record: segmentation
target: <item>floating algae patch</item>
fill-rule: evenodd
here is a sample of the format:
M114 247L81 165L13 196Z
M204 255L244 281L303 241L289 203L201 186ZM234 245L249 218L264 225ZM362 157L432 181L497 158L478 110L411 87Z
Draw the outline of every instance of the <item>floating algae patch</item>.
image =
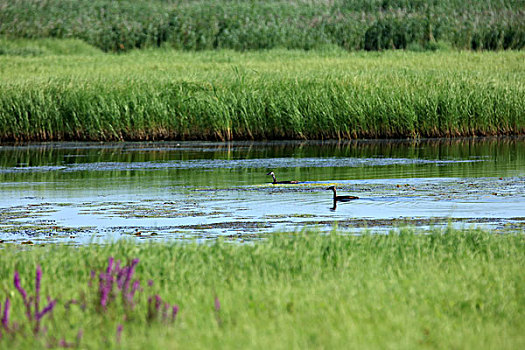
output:
M90 203L86 205L83 204L79 214L86 215L102 215L108 217L131 218L179 218L190 217L215 216L225 215L228 213L223 210L221 211L219 207L215 207L213 211L207 210L203 206L191 201L179 201L175 202L171 201L166 202L162 202L150 200L146 203L142 202L132 203L117 202L109 203Z
M265 219L271 220L276 219L297 218L310 218L319 217L319 215L311 214L275 214L273 215L265 215L264 218Z
M402 217L404 218L386 219L368 219L364 218L341 220L336 223L337 227L345 229L352 228L365 228L369 227L380 228L385 228L404 226L412 226L416 227L421 226L436 226L447 225L452 223L451 219L435 217L431 218L416 218ZM525 218L517 217L518 218L500 219L461 218L454 218L453 222L457 224L476 224L483 223L490 224L495 227L503 228L505 227L509 228L514 227L516 228L525 224ZM311 221L306 224L310 225L334 225L333 221L321 221Z
M33 242L42 242L46 243L53 242L69 242L76 243L79 238L83 240L88 239L96 233L95 227L65 227L56 225L54 222L40 222L35 225L16 224L18 225L4 225L0 226L0 239L6 243L21 243L30 240Z
M22 219L39 217L48 215L58 211L51 204L47 203L39 203L37 204L32 204L24 206L17 206L6 208L0 208L0 225L14 222L16 220Z
M253 221L231 221L229 222L223 222L206 224L196 225L189 225L179 226L178 229L195 230L222 229L231 230L256 230L266 228L270 228L274 226L269 223L265 222Z

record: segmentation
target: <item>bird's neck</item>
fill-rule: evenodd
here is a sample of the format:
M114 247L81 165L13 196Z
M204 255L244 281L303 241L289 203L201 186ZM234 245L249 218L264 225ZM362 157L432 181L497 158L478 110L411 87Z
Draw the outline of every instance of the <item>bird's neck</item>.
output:
M275 174L271 174L273 179L274 184L276 182L276 178Z

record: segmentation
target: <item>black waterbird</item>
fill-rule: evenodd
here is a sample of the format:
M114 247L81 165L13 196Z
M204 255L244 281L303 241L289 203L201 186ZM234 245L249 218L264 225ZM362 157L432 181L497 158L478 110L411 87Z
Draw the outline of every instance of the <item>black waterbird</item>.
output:
M336 191L336 187L335 186L331 186L326 189L329 190L331 189L333 192L334 208L337 201L344 202L359 199L359 197L355 196L348 195L338 196Z
M299 182L294 180L290 181L278 181L277 182L276 177L273 171L270 172L265 175L271 175L273 179L273 184L298 184Z

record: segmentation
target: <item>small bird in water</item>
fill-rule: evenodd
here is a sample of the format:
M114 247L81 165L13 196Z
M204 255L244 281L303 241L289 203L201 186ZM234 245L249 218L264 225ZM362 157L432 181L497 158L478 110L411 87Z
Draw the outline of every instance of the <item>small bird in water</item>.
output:
M297 184L300 182L296 181L292 180L293 181L278 181L277 182L276 177L273 171L270 172L265 175L271 175L273 179L273 184Z
M329 190L331 189L333 192L334 208L337 201L344 202L350 201L352 200L359 199L359 197L355 196L348 195L338 196L336 191L336 187L335 186L331 186L326 189Z

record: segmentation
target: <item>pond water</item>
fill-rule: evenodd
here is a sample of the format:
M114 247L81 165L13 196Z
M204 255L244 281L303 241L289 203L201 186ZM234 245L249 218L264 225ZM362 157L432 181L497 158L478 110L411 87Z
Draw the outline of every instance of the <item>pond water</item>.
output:
M339 229L357 233L367 230L380 232L404 225L431 227L450 224L462 227L479 226L495 230L522 229L525 223L525 138L490 138L476 139L407 141L297 142L235 142L231 143L189 142L101 143L55 143L0 146L0 241L21 243L68 242L76 244L126 237L138 240L165 239L209 239L220 235L239 241L257 239L272 231L281 230L295 231L309 226L331 231L335 223ZM331 185L336 185L339 194L360 196L359 200L333 205ZM298 180L299 184L271 185L271 176L265 175L273 169L278 180Z

